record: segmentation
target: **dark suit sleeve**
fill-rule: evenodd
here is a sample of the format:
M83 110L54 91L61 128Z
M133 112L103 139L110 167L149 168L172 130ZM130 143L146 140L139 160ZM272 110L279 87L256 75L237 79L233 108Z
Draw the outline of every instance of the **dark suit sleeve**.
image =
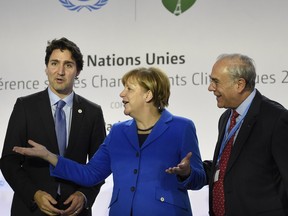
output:
M284 196L288 197L288 170L287 168L288 160L288 112L286 109L280 116L276 124L275 125L271 142L271 147L273 156L276 163L282 179L284 184L285 191L286 192L282 191L287 194Z
M203 162L203 166L206 174L207 184L214 178L213 169L215 169L215 164L213 166L213 161L214 159L214 163L216 163L217 158L220 147L221 142L220 142L222 139L223 134L224 136L225 127L229 117L230 110L228 109L222 114L218 122L218 139L217 143L215 147L214 154L214 158L213 160L204 160ZM217 156L215 155L217 152Z
M31 181L31 180L23 168L23 164L26 159L22 156L13 152L12 150L14 146L27 146L26 127L26 116L24 107L21 99L17 99L17 100L11 115L9 121L5 139L2 153L1 164L1 169L4 177L14 191L24 202L29 208L34 208L33 199L35 193L38 189Z
M207 179L206 183L207 185L210 181L211 177L212 173L211 175L212 169L212 160L205 160L203 161L203 165L206 175L206 181Z

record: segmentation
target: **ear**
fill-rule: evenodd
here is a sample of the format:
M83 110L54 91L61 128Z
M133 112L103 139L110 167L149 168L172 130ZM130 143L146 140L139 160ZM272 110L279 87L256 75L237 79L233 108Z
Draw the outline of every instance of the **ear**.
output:
M144 94L146 94L146 98L145 99L146 103L148 103L152 100L153 96L152 92L153 91L149 90Z
M46 66L45 70L45 74L48 75L48 70Z
M245 90L246 84L246 80L242 78L238 78L240 79L237 81L237 89L239 93L243 92Z

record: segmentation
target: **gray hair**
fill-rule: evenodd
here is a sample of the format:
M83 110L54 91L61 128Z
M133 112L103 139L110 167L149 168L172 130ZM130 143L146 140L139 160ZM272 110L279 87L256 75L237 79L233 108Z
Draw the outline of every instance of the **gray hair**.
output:
M227 69L230 74L232 79L235 80L242 78L246 81L246 89L252 91L254 90L255 86L256 75L256 71L254 61L253 59L245 55L240 54L236 53L237 54L224 54L220 55L217 59L217 61L226 60L230 61L229 62L227 66Z

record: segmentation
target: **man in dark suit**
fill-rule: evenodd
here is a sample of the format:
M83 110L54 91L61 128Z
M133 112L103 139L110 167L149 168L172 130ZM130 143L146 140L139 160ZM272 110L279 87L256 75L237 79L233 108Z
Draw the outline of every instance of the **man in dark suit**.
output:
M88 188L82 187L71 182L50 177L49 170L49 164L36 158L23 156L13 153L13 146L28 146L27 140L31 139L43 144L48 149L56 154L59 154L59 149L57 143L57 137L55 128L54 117L57 104L59 100L63 100L66 104L63 108L66 118L66 148L64 156L81 163L85 164L87 159L92 157L106 136L105 124L101 107L74 93L73 88L74 81L78 76L83 67L83 56L80 50L75 43L65 38L48 42L45 59L46 69L49 85L46 90L24 97L18 98L16 102L9 121L2 154L1 163L1 168L3 175L11 187L14 191L11 213L12 216L27 216L58 215L62 213L65 215L72 215L91 216L91 208L100 189L102 183L94 187Z
M263 96L255 87L256 74L254 64L252 59L242 54L231 54L220 56L214 65L210 77L211 81L208 90L213 92L216 97L218 107L227 109L220 118L219 123L219 135L214 154L213 161L204 161L204 166L206 170L209 181L209 197L210 215L221 216L219 215L234 216L253 216L257 215L268 216L281 216L288 215L288 112L282 105ZM233 132L234 138L232 142L232 149L230 154L227 158L226 166L222 166L224 159L225 152L228 147L228 126L230 117L233 110L239 114L236 120L235 128Z

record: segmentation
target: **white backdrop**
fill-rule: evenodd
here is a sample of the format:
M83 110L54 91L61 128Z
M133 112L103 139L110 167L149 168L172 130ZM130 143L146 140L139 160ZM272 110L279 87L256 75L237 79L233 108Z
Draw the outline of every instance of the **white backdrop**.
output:
M64 36L78 44L84 56L85 65L75 89L77 93L101 105L103 109L108 131L113 123L128 118L123 115L123 109L119 95L122 87L118 79L127 71L138 66L158 66L168 73L172 86L172 93L168 109L173 113L192 119L196 125L202 159L211 159L217 136L217 125L219 116L224 110L217 108L215 97L207 90L211 68L218 54L239 52L248 55L255 60L258 74L256 86L260 92L288 107L288 102L286 94L288 85L288 31L287 27L288 13L288 0L243 0L239 1L223 0L196 0L195 4L177 16L170 12L163 4L176 4L177 0L120 0L89 0L85 1L69 0L37 0L15 1L0 1L0 42L1 48L0 69L0 98L1 102L0 123L0 147L1 151L10 114L17 97L33 93L46 87L46 82L44 58L47 41ZM207 216L208 203L207 186L201 190L189 192L195 216ZM107 216L112 184L111 176L102 189L93 208L95 216ZM9 215L12 192L0 173L0 216ZM104 3L96 10L86 7L69 10L68 6L93 5L97 6ZM194 0L182 0L183 5Z

